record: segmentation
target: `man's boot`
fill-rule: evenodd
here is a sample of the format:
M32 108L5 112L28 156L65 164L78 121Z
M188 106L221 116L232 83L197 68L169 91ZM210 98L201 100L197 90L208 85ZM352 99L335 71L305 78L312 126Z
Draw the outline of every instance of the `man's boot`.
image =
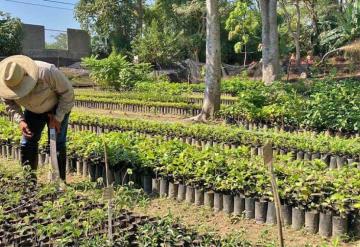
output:
M21 162L22 166L29 166L31 171L31 178L35 180L36 182L36 172L38 165L38 148L34 147L30 147L22 146L20 147L21 155Z
M66 147L61 147L60 149L59 147L57 158L58 158L59 174L61 179L65 182L66 182L66 151Z

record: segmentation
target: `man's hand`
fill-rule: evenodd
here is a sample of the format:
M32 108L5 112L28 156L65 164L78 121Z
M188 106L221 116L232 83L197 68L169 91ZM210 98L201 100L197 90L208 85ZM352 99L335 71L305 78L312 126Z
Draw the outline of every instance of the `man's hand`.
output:
M27 123L23 120L21 120L19 124L20 129L22 133L25 138L31 138L33 135L29 128Z
M49 128L54 128L59 135L61 128L61 124L60 122L56 120L55 116L52 114L50 114L48 115L49 119Z

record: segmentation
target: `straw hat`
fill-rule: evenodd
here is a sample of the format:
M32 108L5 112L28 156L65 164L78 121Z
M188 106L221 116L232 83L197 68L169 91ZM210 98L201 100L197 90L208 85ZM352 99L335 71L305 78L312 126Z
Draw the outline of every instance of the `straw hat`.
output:
M32 59L26 56L21 55L9 56L11 57L6 58L0 62L0 97L5 99L14 100L20 99L30 93L35 86L37 82L39 74L37 65Z

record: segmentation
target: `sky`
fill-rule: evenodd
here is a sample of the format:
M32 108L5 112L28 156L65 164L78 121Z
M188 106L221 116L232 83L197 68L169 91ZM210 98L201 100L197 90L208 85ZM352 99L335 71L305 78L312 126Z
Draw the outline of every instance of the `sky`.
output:
M77 29L80 28L80 24L75 20L73 11L74 5L78 0L0 0L0 11L6 12L11 14L11 16L20 18L23 23L30 24L34 24L41 25L45 26L45 29L60 30L66 31L67 28L73 28ZM53 36L59 34L59 32L47 30L45 30L45 36L46 42L53 42ZM57 9L48 7L39 6L35 6L36 4L41 5L56 7ZM59 9L60 8L66 8L64 9Z

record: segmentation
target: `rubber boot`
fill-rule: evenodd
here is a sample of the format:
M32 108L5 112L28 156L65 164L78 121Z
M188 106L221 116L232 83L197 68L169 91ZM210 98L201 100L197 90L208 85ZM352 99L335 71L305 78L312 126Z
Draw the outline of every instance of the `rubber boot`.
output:
M59 173L61 179L65 182L66 182L66 151L66 147L63 147L59 148L57 157L58 159Z
M21 155L21 162L22 166L29 166L31 174L30 175L31 180L34 180L36 183L37 178L36 177L36 172L38 165L38 148L34 147L30 147L22 146L20 147Z

